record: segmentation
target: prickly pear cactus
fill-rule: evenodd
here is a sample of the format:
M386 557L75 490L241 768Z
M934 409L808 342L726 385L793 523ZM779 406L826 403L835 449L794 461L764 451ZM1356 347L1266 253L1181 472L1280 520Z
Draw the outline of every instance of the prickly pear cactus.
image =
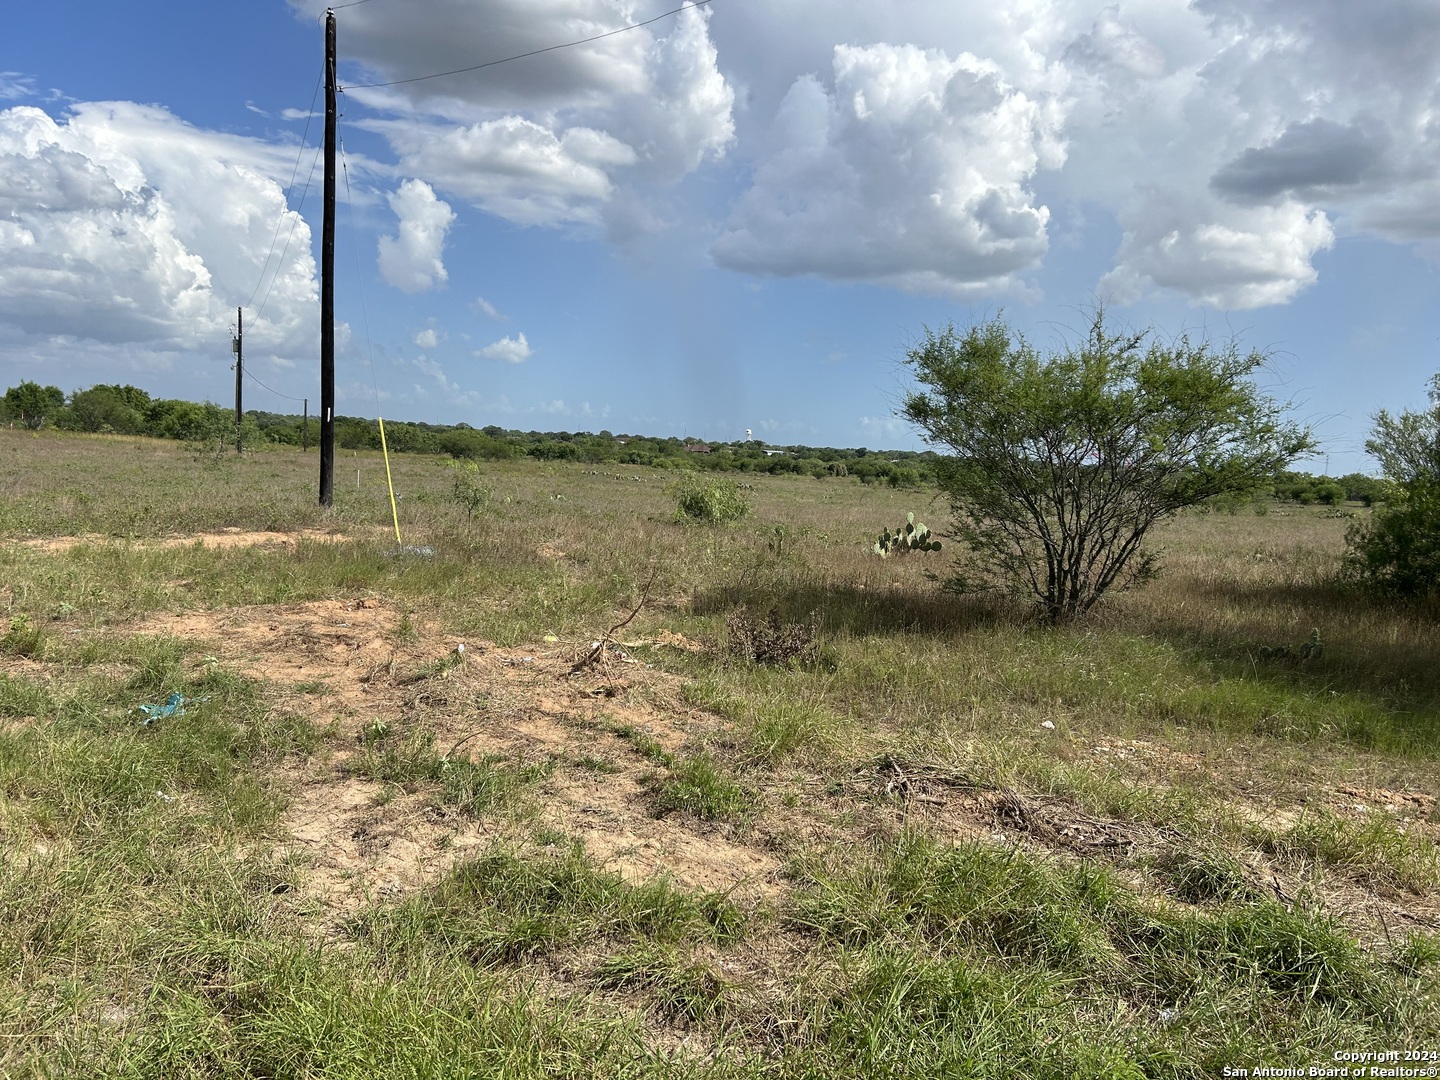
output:
M939 551L941 544L924 524L916 522L914 513L908 513L906 523L893 533L886 527L871 550L885 559L892 553L904 554L913 551Z

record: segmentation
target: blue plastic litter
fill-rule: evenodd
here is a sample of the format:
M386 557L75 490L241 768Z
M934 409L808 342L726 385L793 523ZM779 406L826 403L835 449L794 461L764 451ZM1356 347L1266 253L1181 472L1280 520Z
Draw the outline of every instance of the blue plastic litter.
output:
M143 704L136 707L136 711L140 712L145 718L142 722L142 726L147 726L156 720L185 716L186 699L180 692L176 691L171 694L164 704Z

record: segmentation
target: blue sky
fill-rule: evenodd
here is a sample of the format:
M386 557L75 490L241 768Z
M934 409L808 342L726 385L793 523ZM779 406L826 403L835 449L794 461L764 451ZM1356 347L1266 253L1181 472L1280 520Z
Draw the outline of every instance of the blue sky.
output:
M1230 338L1274 354L1265 383L1318 429L1332 474L1370 468L1361 448L1374 411L1420 405L1440 347L1440 9L1430 0L1138 0L1113 4L1083 0L722 0L586 45L449 78L370 88L595 35L666 12L680 0L371 0L337 10L349 203L342 180L338 236L339 412L544 430L600 430L870 447L919 445L894 414L907 346L929 325L964 324L1000 310L1040 346L1059 344L1098 298L1127 324ZM76 3L16 6L0 48L0 380L35 379L67 388L130 381L158 395L230 401L229 339L237 305L247 306L247 407L289 411L318 398L319 172L302 200L321 125L307 118L321 68L323 3L309 1Z

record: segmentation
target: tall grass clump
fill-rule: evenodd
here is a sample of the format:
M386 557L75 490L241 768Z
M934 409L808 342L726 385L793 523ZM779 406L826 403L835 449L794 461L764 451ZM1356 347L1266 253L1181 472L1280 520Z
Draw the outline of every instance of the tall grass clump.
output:
M750 512L750 503L735 481L711 475L685 477L674 486L678 520L709 524L726 524L740 520Z

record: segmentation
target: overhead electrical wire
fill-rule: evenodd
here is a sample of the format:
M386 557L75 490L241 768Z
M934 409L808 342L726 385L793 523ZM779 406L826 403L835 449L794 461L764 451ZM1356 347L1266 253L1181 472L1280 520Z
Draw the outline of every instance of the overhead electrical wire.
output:
M258 385L272 394L281 398L292 401L303 401L307 399L287 395L273 389L256 377L249 368L244 368L243 374Z
M302 216L298 207L292 219L291 228L277 264L275 273L258 310L255 317L258 321L263 312L280 274L280 269L283 265L284 259ZM314 173L324 147L317 147L299 204L302 208Z
M308 138L308 133L311 121L314 116L314 107L323 78L323 71L316 83L309 109L307 113L306 124L303 132L300 146L297 152L297 158L290 181L283 193L288 201L288 194L293 189ZM250 299L244 306L248 308L253 307L254 300L264 282L265 274L268 269L271 257L274 253L276 243L280 230L283 225L285 214L288 210L288 204L283 207L279 216L267 256L262 266L259 279Z
M425 81L476 71L535 56L602 40L661 21L687 10L709 5L713 0L696 0L650 18L593 36L525 52L463 68L393 81L350 85L349 89L381 88ZM282 210L255 289L245 307L252 308L268 269L288 205L288 193L293 188L306 143L322 76L316 85L291 180L287 188L287 206ZM278 279L301 215L299 207L303 207L320 155L318 146L287 237L264 298L254 317L259 320ZM362 284L361 304L374 388L378 407L379 393ZM341 144L341 151L347 199L347 211L353 236L355 232L353 209L348 179L348 166ZM257 378L248 368L243 373L252 381L275 396L291 401L304 400L276 391ZM353 0L347 3L330 5L330 10L339 10L370 2L370 0ZM364 276L357 273L357 280Z
M373 358L373 345L368 320L368 310L365 300L363 286L363 269L359 260L359 245L356 240L357 232L354 221L353 203L348 176L348 159L345 154L343 138L338 138L338 148L340 153L346 198L346 205L352 240L351 247L355 255L357 274L356 278L364 327L367 353L371 370L378 414L380 399L377 376Z
M607 32L582 39L539 49L463 68L410 78L366 84L352 84L344 89L380 88L408 84L476 71L522 59L601 40L660 21L684 11L709 4L713 0L697 0L654 17Z

